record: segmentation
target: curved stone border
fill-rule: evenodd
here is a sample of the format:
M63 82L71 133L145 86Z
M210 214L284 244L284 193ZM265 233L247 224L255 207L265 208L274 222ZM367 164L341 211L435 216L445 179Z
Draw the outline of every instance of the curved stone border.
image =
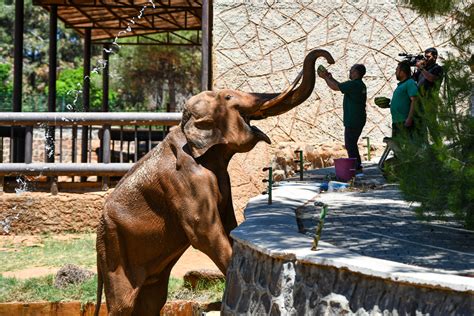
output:
M366 313L381 314L403 314L428 313L432 315L474 315L474 278L437 273L431 270L390 261L361 256L346 250L337 248L321 241L318 251L311 251L312 238L298 233L294 209L314 199L318 193L316 185L308 184L285 183L274 191L273 205L267 205L265 196L251 199L245 211L246 221L231 233L234 243L234 253L227 275L227 281L222 308L223 314L269 314L273 315L336 314Z

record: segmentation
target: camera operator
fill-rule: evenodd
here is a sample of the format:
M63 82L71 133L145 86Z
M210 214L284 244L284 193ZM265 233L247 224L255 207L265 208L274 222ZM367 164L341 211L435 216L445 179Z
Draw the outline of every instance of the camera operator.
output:
M432 90L438 92L442 81L444 71L442 67L436 63L438 53L435 48L427 48L424 53L424 58L416 61L416 65L417 71L413 74L413 78L416 82L421 95L425 95Z

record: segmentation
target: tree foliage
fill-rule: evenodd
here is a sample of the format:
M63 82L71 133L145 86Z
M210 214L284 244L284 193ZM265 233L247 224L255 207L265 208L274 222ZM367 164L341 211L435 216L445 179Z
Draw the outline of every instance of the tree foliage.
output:
M11 95L12 89L11 72L11 68L10 64L2 63L0 63L0 95Z
M83 67L79 67L74 69L67 69L61 72L56 82L57 97L59 100L63 100L66 105L66 109L72 111L82 111L83 109L82 91L83 81ZM91 75L90 90L90 110L95 111L101 111L103 91L101 87L101 81L96 73ZM113 91L109 91L109 102L114 106L117 98L117 94Z
M406 199L421 203L417 213L423 217L444 217L453 215L462 221L466 228L474 229L474 119L469 112L469 99L473 91L473 75L467 64L472 52L473 24L473 4L458 0L444 1L407 0L409 4L422 14L430 16L441 14L450 14L455 22L446 30L451 36L452 45L457 48L459 53L456 57L450 54L443 64L445 72L442 94L429 94L419 100L418 108L424 109L420 114L423 128L411 138L405 136L398 140L401 150L392 171Z
M445 25L444 28L445 33L448 34L452 44L458 49L461 54L468 54L472 53L472 44L474 41L474 3L470 0L402 0L403 2L423 16L430 17L438 15L444 15L452 17L453 22Z
M123 46L118 53L116 58L112 65L118 64L117 72L122 79L117 82L116 86L124 101L134 105L135 109L166 110L168 104L172 111L179 110L183 100L198 92L200 88L200 51L195 48L175 46Z
M111 68L110 91L110 107L112 111L123 110L155 110L159 108L166 110L166 104L170 104L172 110L178 108L183 99L199 91L200 53L196 48L176 46L124 46L110 55ZM49 13L40 6L34 6L31 0L25 0L25 7L23 77L23 101L27 103L29 99L46 100L48 88ZM82 68L83 40L73 30L65 28L62 22L58 20L57 46L58 50L58 74L57 87L58 99L64 99L68 105L72 103L76 111L82 108L82 96L78 95L82 89L83 79ZM13 65L15 6L0 2L0 64ZM101 108L102 78L98 75L91 75L91 109ZM0 85L6 80L7 87L11 82L13 69L1 66L0 73L9 79L1 79ZM100 61L103 47L98 45L92 45L92 56ZM5 89L0 88L0 99L10 99ZM155 40L163 40L164 36L159 34L148 36ZM179 36L192 37L192 33L184 33ZM25 103L24 108L33 108Z
M24 11L24 30L23 34L24 52L23 50L24 91L26 94L33 93L43 93L47 85L48 72L49 36L49 13L40 6L34 6L31 0L26 0ZM82 53L82 46L80 38L74 31L65 28L62 23L58 23L58 31L57 35L58 43L58 64L60 68L74 68L79 64ZM0 5L0 61L3 62L13 64L14 38L14 30L15 8L14 4L6 5L3 1Z

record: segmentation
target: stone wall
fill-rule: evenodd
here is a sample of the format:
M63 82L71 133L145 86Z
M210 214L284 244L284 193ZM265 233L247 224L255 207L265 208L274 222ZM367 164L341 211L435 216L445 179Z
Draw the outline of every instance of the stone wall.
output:
M234 240L233 255L231 264L227 273L227 285L222 307L222 315L370 315L469 315L474 309L472 292L455 292L451 290L411 284L369 276L336 267L305 263L286 258L273 257L255 250Z
M390 135L390 110L377 108L372 101L375 96L391 96L397 83L394 73L400 52L418 53L431 46L437 47L442 58L451 49L446 38L439 32L449 18L428 19L419 16L395 0L380 1L356 0L333 1L317 0L214 0L213 57L213 84L216 89L228 88L257 92L279 92L291 83L301 69L305 54L315 48L327 49L334 57L337 64L327 67L337 80L342 81L348 78L349 68L355 63L364 63L368 69L365 79L368 90L368 100L367 104L368 120L361 136L370 136L372 144L381 144L384 136ZM317 78L315 90L310 98L297 108L281 116L255 122L272 139L273 145L261 144L249 153L237 155L230 164L232 182L237 209L241 209L250 196L255 196L263 189L261 168L270 164L281 142L296 142L316 145L330 142L343 143L342 104L342 95L329 89L321 78ZM361 139L360 148L365 143Z
M0 194L0 235L4 233L21 234L25 234L77 232L86 232L95 231L101 215L105 198L109 192L102 192L77 194L73 193L61 193L55 196L45 193L28 192L20 194L14 194L6 193Z

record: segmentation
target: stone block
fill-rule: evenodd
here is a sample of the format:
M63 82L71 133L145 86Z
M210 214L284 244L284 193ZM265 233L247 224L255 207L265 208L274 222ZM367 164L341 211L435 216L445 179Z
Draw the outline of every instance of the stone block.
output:
M235 309L240 298L241 292L241 286L240 281L236 273L228 273L227 277L228 279L226 286L225 297L226 295L225 301L227 306L231 309Z
M194 290L201 284L207 284L220 282L225 280L225 276L218 270L213 270L203 269L201 270L195 270L189 271L185 274L183 278L185 285L189 287Z
M249 290L244 290L246 291L243 291L238 305L237 310L236 308L237 313L245 313L249 310L251 299L252 301L253 292Z

